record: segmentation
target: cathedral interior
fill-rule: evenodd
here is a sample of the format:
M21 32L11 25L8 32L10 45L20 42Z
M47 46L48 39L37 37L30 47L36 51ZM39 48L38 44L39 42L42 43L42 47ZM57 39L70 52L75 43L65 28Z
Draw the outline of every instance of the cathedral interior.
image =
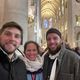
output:
M24 41L33 40L40 44L41 47L45 48L46 46L46 42L45 35L47 30L52 27L59 29L61 31L64 42L65 42L71 46L71 47L80 46L80 0L0 0L0 27L6 22L11 21L15 21L19 23L22 27L24 31L23 38L23 44L26 42Z

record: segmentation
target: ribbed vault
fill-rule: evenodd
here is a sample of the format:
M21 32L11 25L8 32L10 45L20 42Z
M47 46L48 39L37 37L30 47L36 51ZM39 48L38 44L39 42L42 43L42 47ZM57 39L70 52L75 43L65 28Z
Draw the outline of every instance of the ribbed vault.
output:
M58 9L60 4L60 0L41 0L41 17L44 18L50 18L55 16L56 14L57 9Z

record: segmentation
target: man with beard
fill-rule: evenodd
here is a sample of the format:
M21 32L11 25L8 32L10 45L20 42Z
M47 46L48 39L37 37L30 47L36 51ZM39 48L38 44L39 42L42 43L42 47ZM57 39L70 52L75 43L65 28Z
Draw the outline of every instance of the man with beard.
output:
M8 22L7 24L6 22L0 30L0 80L26 80L26 68L24 62L20 59L19 58L15 53L15 51L19 46L22 42L22 38L23 32L21 26L20 28L20 24L19 26L16 22Z
M61 33L60 31L54 28L51 28L47 31L46 36L46 37L48 52L45 54L44 59L43 72L44 80L80 80L80 76L79 78L80 72L80 60L78 55L72 51L68 49L66 49L64 45L63 45Z

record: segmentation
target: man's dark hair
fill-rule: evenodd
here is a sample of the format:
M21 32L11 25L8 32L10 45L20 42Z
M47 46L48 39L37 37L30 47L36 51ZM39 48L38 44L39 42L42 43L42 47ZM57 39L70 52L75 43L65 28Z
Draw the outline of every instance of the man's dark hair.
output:
M46 40L48 35L48 34L52 33L56 33L61 39L61 33L58 29L54 28L50 28L46 33Z
M20 29L21 35L21 45L23 41L23 31L20 25L13 21L9 22L8 22L4 24L0 30L0 35L1 35L3 31L7 28L9 28L13 27L18 29L19 31Z

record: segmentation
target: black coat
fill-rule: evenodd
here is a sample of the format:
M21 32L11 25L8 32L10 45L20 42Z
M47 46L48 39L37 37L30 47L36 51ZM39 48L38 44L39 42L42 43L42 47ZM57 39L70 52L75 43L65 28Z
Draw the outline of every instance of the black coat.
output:
M55 76L55 80L80 80L80 60L78 55L72 51L69 50L62 47L59 55L57 59L58 59L57 62L57 68ZM46 54L44 58L44 62L43 69L44 80L48 80L45 78L47 77L48 65L49 67L48 62L48 60L49 54Z
M12 62L10 62L8 57L6 57L8 56L4 54L2 50L0 50L0 80L26 80L26 68L24 62L20 59L18 58Z

